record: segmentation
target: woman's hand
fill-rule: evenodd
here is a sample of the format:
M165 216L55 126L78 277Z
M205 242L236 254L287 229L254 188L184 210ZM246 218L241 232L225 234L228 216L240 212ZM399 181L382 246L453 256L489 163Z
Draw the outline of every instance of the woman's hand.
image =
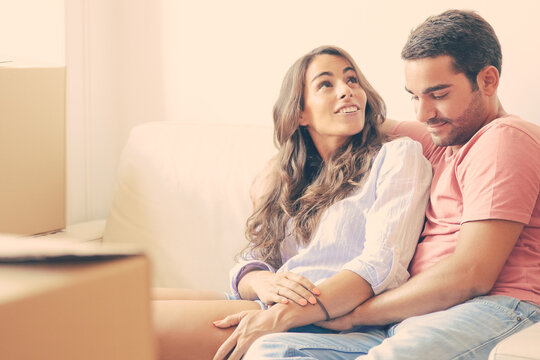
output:
M218 350L214 356L214 360L221 360L225 359L232 360L239 360L247 351L250 345L258 338L266 334L279 332L283 332L288 330L274 313L269 310L249 310L228 316L222 320L215 321L214 325L219 328L227 328L237 325L234 331Z
M320 295L320 292L311 281L300 275L292 272L274 273L267 271L254 271L245 275L240 282L240 287L245 280L260 300L269 305L276 303L281 303L286 304L289 300L293 301L299 305L304 306L309 303L313 304L317 303L314 295Z

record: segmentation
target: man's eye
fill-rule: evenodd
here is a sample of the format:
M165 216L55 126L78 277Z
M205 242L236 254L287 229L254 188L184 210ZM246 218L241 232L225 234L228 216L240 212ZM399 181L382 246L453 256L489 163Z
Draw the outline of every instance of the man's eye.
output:
M326 87L330 87L333 85L328 81L324 81L322 82L318 85L318 89L321 89Z
M411 101L415 101L419 99L418 96L412 95L411 97Z
M431 95L433 99L438 100L442 99L448 95L448 93L443 93L445 94L433 94Z

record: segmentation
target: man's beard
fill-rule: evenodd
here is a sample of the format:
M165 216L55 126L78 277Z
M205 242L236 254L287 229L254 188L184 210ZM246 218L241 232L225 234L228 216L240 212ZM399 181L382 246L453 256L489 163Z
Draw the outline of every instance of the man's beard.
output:
M469 141L472 137L485 123L484 121L485 117L483 108L480 102L479 91L471 100L470 104L460 116L455 119L436 117L426 122L426 126L446 123L446 125L451 127L450 131L443 137L439 137L435 134L431 134L434 143L438 146L458 146L463 145Z

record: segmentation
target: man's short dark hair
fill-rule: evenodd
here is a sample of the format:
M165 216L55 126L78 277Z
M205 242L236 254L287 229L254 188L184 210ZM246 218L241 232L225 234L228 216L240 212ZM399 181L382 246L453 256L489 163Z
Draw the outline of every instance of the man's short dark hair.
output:
M424 58L431 58L444 55L452 57L455 70L466 75L475 90L478 88L476 78L479 72L488 65L493 65L501 74L502 56L500 44L496 35L490 24L475 12L462 10L447 10L441 14L427 18L424 22L412 31L401 53L402 59L407 60L412 60Z

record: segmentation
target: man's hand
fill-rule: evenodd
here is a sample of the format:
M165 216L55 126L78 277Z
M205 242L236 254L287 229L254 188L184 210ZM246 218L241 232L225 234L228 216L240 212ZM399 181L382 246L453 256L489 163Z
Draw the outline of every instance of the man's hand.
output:
M340 331L350 330L355 327L355 316L354 311L352 312L337 318L326 321L316 322L315 325L324 328L333 330Z
M220 347L214 356L214 360L239 360L247 351L250 345L258 338L266 334L287 331L288 329L281 324L283 324L274 313L269 310L249 310L225 317L225 319L213 322L215 326L221 328L227 328L237 325L236 329Z

